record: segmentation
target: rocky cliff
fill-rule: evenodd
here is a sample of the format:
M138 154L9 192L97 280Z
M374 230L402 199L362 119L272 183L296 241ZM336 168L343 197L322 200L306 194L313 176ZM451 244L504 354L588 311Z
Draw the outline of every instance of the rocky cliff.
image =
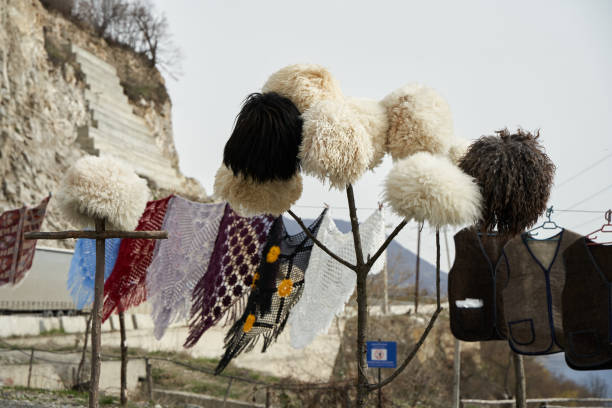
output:
M163 78L155 68L150 67L146 59L121 46L110 44L54 12L46 10L37 0L0 0L0 210L35 204L50 192L55 191L62 174L78 158L87 154L114 154L140 142L140 157L131 164L135 167L145 162L162 170L136 172L146 178L156 199L173 191L197 201L209 201L203 187L195 180L181 175L178 164L179 160L173 141L171 117L171 103L165 89ZM102 81L113 76L117 77L115 90L125 99L125 103L112 100L93 101L92 93L98 88L107 93L108 85ZM52 199L44 230L58 230L70 228L53 206ZM113 116L127 118L121 123L115 125L113 138L109 137L113 124ZM88 55L94 56L85 73L83 62ZM108 69L96 69L98 59ZM156 173L167 175L164 180L156 180ZM132 132L126 132L127 126L139 128ZM106 129L100 124L106 113ZM74 50L84 50L79 59Z

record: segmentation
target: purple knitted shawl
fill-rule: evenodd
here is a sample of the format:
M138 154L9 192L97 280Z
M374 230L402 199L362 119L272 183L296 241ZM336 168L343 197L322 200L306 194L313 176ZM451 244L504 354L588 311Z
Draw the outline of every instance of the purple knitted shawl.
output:
M241 217L232 210L227 204L219 228L219 232L207 271L198 282L193 290L189 335L185 343L185 347L191 347L196 344L204 332L220 320L233 305L244 296L253 282L254 275L258 268L262 249L267 240L268 234L274 220L272 216L264 215L247 218Z

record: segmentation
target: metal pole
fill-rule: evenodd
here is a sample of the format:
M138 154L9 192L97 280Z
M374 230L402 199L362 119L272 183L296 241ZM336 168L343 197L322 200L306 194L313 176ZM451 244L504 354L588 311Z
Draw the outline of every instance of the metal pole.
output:
M120 402L123 407L127 404L127 366L128 362L127 353L126 326L125 328L125 316L123 311L119 311L120 335L120 339L121 343L120 347L121 355L120 382L121 382L120 395Z
M223 407L227 406L226 405L226 402L228 398L232 384L233 380L233 377L230 377L226 390L223 401Z
M455 339L454 356L454 368L453 391L453 408L460 408L460 383L461 361L461 342L457 339Z
M419 283L420 261L420 255L421 233L421 226L420 224L418 229L417 244L416 264L415 289L415 298L414 302L415 310L415 314L418 313L419 291Z
M386 315L389 313L388 287L388 274L387 261L386 257L385 257L383 265L383 280L384 286L383 291L384 289L383 298L383 314Z
M101 328L103 291L104 283L105 257L105 238L96 239L96 267L94 293L94 303L92 313L92 347L91 370L89 401L89 408L98 408L99 404L99 386L101 359ZM96 233L101 233L105 231L105 219L95 219L95 225Z
M525 377L524 368L523 356L515 353L513 353L514 360L515 376L515 399L517 408L527 408L526 397L526 381Z
M382 408L382 387L379 387L377 393L378 391L378 408ZM381 381L381 369L379 366L378 371L378 383L382 382Z
M153 402L153 385L152 372L152 368L148 358L145 358L146 375L147 387L147 392L148 398L150 402Z
M31 384L31 380L33 364L34 356L34 350L32 347L31 351L29 363L29 367L27 383L27 388L30 388Z
M448 240L447 228L444 228L444 235L446 252L447 262L448 268L448 270L449 272L452 266L451 263L450 255L450 251L449 247Z

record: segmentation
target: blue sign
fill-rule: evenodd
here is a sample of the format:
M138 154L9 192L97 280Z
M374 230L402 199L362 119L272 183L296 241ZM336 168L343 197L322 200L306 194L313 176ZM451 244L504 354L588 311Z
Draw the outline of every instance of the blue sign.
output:
M396 342L367 341L366 343L367 349L367 366L371 368L395 368L397 364L397 347Z

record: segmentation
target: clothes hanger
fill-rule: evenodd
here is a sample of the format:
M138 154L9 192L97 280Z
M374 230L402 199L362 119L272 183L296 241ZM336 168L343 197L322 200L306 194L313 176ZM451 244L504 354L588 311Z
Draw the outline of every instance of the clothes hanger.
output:
M539 233L541 231L535 232L533 231L540 230L553 230L558 229L563 230L563 228L550 219L554 211L552 206L546 210L546 214L547 220L540 225L527 231L527 240L535 240L540 241L544 240L553 241L558 241L561 237L554 235L548 238L540 238L542 239L535 238Z
M598 236L592 234L601 233L612 233L612 210L608 209L605 213L604 217L608 223L602 225L600 228L586 235L585 238L589 240L594 241ZM587 245L607 245L612 244L612 240L607 242L588 242Z

